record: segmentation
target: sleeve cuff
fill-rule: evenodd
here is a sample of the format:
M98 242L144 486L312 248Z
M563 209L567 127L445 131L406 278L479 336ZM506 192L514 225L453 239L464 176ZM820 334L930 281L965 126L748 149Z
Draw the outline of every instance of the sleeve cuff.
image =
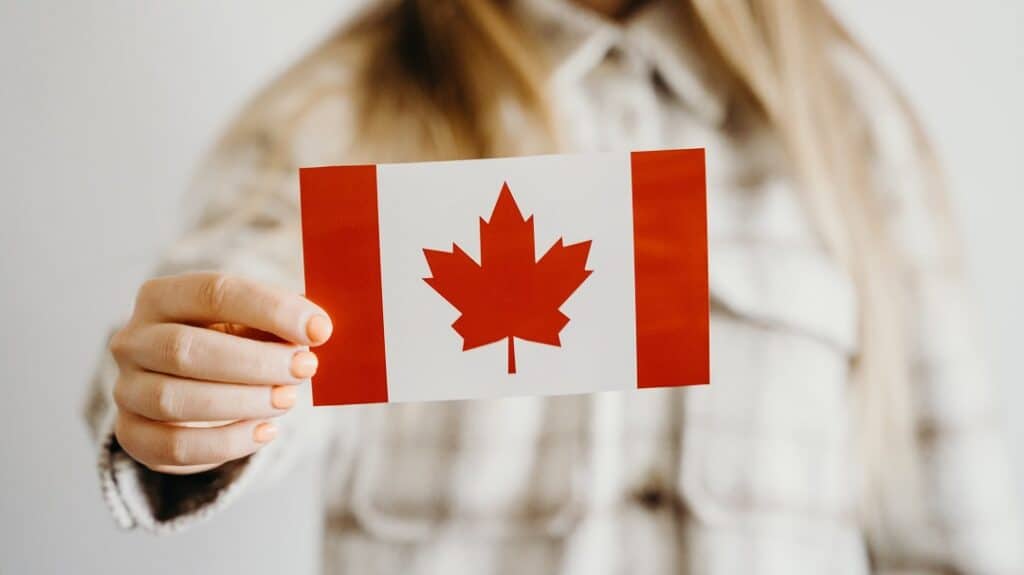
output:
M260 466L262 458L259 453L231 462L209 471L188 475L173 475L154 472L132 459L120 446L111 428L100 445L98 464L101 493L117 525L123 529L138 528L157 534L175 533L202 521L228 506L245 490L256 468Z

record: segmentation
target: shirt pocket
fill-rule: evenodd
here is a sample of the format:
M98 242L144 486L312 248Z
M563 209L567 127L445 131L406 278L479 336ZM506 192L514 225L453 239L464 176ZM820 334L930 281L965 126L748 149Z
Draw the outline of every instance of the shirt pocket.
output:
M856 296L852 279L840 265L813 245L776 245L770 242L736 240L713 246L709 262L709 289L713 312L721 316L731 316L747 323L812 338L832 346L837 352L849 355L857 350L857 311Z
M850 365L858 350L856 293L850 277L838 264L813 245L736 241L711 243L709 274L711 306L711 386L682 396L683 412L679 478L679 494L701 522L733 521L739 511L777 509L809 513L830 512L845 505L852 488L848 481L847 454L850 400L847 396Z
M478 401L458 401L380 406L367 413L363 435L366 441L354 466L348 505L351 515L364 531L383 540L415 542L436 535L438 528L461 529L478 537L519 537L560 536L570 532L580 513L578 492L583 402L579 396L546 398L528 397Z

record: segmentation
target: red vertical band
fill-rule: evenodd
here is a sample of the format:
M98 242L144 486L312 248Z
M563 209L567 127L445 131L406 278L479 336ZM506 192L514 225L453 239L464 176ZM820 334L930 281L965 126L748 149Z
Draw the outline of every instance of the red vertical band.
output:
M376 169L374 165L354 166L308 168L300 170L302 229L306 295L331 315L335 328L333 337L316 351L320 360L318 372L313 381L313 405L363 404L388 401L385 352Z
M631 156L634 240L637 346L637 386L641 388L701 384L709 384L709 322L706 195L704 153L703 149L633 152Z

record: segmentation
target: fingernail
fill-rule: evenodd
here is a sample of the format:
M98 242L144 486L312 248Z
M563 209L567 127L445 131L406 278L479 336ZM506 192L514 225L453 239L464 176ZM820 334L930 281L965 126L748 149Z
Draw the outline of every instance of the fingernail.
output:
M307 335L312 343L317 344L325 342L331 335L333 331L333 325L329 318L323 315L314 315L308 322L306 327Z
M254 430L254 440L259 443L267 443L274 439L277 435L277 428L274 424L267 422L258 425Z
M318 361L317 357L314 353L307 351L299 351L294 354L291 364L291 373L295 378L302 379L310 378L317 371Z
M297 393L294 385L283 385L281 386L276 386L272 389L271 396L271 402L273 407L277 409L289 409L295 404Z

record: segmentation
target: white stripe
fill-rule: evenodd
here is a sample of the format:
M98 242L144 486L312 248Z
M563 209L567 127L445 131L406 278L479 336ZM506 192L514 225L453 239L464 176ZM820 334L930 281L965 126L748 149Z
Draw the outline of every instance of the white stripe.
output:
M635 388L635 311L630 160L628 153L612 154L551 156L472 161L385 165L378 168L378 185L384 312L389 398L396 401L502 397L510 395L547 395ZM560 333L561 347L516 340L517 374L506 373L507 347L505 341L462 352L462 338L450 326L461 314L422 280L431 275L422 251L426 248L450 251L454 242L479 262L479 219L489 219L503 183L507 181L524 217L534 216L536 256L542 255L561 236L567 244L592 240L588 268L595 271L560 308L571 320Z

